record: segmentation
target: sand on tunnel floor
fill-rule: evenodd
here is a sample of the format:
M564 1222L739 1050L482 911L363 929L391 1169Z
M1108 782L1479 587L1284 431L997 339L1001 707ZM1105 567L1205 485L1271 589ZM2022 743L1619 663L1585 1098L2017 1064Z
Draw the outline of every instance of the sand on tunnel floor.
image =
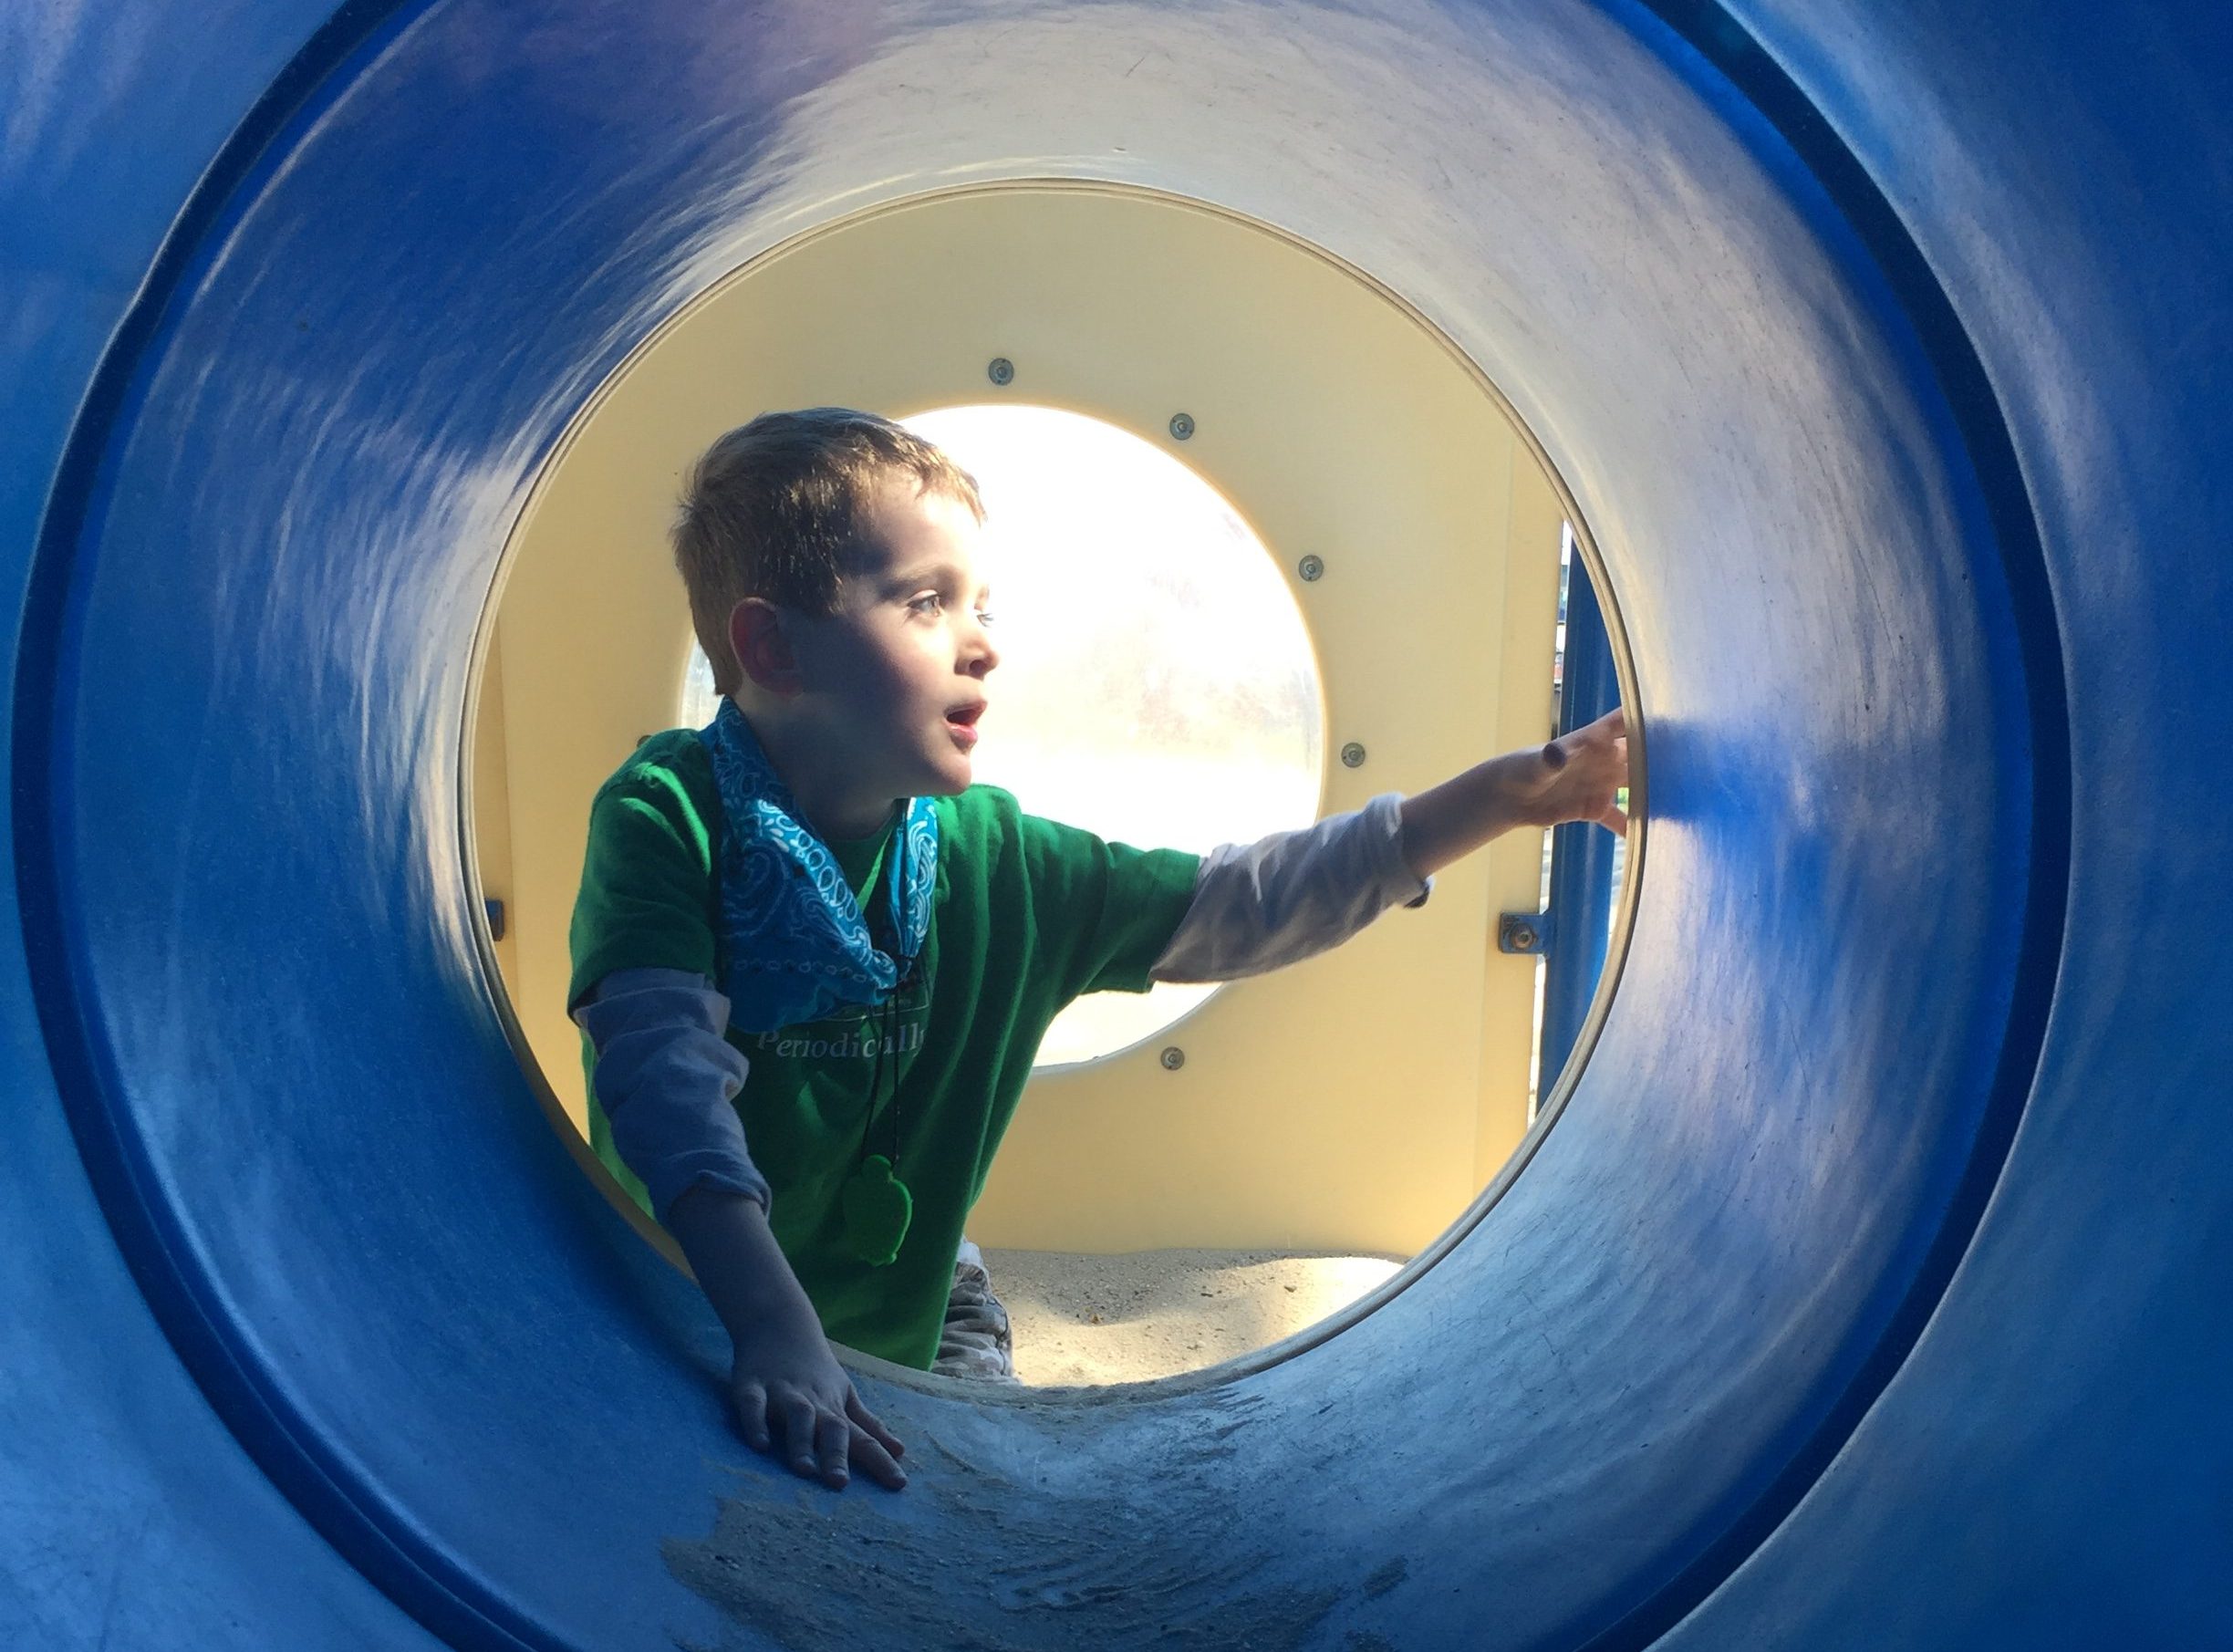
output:
M1116 1255L990 1249L983 1252L994 1291L1010 1311L1018 1377L1033 1386L1096 1385L1148 1380L1209 1366L1294 1335L1378 1286L1405 1264L1399 1257L1177 1248Z

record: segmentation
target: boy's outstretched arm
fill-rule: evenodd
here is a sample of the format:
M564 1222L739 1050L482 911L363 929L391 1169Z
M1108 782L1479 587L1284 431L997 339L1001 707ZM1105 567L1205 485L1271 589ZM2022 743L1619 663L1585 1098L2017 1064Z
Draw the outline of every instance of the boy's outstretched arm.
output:
M669 1210L666 1224L682 1249L702 1290L731 1335L734 1355L729 1389L740 1427L753 1449L785 1460L795 1473L842 1490L854 1468L895 1491L905 1485L901 1444L867 1408L832 1352L814 1308L776 1243L761 1204L753 1198L700 1183L682 1191Z
M1627 824L1615 795L1628 782L1628 757L1624 710L1616 708L1604 717L1543 745L1491 758L1425 792L1405 798L1401 805L1401 847L1406 864L1423 879L1507 831L1521 826L1551 826L1572 821L1590 821L1624 834Z
M1227 982L1270 971L1325 951L1355 935L1393 905L1422 905L1429 876L1510 829L1585 819L1625 833L1626 821L1615 796L1629 779L1625 720L1618 711L1548 744L1493 758L1425 793L1407 798L1385 793L1361 809L1243 845L1221 845L1203 859L1190 904L1150 974L1158 982Z

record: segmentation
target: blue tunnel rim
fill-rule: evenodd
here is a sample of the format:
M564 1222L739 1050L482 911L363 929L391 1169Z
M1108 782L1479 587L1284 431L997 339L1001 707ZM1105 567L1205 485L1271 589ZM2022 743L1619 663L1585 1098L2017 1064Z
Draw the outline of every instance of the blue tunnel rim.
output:
M59 739L63 679L72 630L76 554L99 500L115 428L129 410L133 389L209 239L317 101L438 0L345 0L275 76L219 149L181 206L94 371L65 443L29 564L14 687L12 779L18 797L41 801L15 812L15 864L32 997L64 1111L101 1211L134 1282L190 1377L249 1458L308 1523L400 1610L449 1645L508 1652L570 1652L566 1645L418 1534L402 1511L365 1501L363 1482L338 1465L251 1360L239 1355L191 1262L170 1204L151 1192L153 1179L140 1141L117 1124L55 875L64 863L50 778L65 770L69 748Z
M1888 196L1791 73L1718 0L1635 0L1742 97L1789 148L1874 259L1927 359L1971 469L2000 560L2022 675L2030 762L2030 864L2003 1035L1968 1162L1950 1193L1937 1233L1871 1352L1781 1473L1684 1572L1575 1652L1625 1652L1657 1640L1703 1602L1788 1518L1897 1374L1935 1314L1986 1214L2036 1082L2052 1010L2068 918L2072 808L2070 712L2059 618L2042 537L2014 440L1985 366L1950 297Z
M260 1470L352 1564L427 1629L459 1647L561 1647L531 1614L454 1562L330 1456L254 1364L236 1353L135 1136L119 1126L56 873L64 860L52 801L71 753L57 724L73 622L77 552L100 498L105 464L134 386L210 236L298 121L352 67L440 0L346 0L286 64L224 142L183 203L92 375L63 448L31 555L16 670L12 776L17 798L14 848L33 1003L66 1116L98 1200L136 1283L197 1385ZM1716 0L1625 0L1639 35L1658 24L1676 48L1725 83L1787 148L1876 264L1937 387L1975 481L2005 577L2029 725L2030 857L2004 1029L1968 1160L1905 1294L1844 1389L1767 1486L1673 1576L1580 1646L1594 1652L1648 1646L1703 1601L1790 1515L1906 1360L1968 1251L2006 1162L2039 1068L2067 922L2072 805L2070 719L2059 620L2042 540L2014 441L1982 360L1947 294L1892 202L1792 75ZM1471 1227L1494 1202L1492 1188L1452 1232Z

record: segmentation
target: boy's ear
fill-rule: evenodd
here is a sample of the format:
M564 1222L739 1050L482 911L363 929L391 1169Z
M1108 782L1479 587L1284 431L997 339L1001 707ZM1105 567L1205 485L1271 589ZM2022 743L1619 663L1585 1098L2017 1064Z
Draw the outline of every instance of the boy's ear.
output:
M755 597L743 599L732 608L728 624L729 640L744 675L762 691L787 700L800 692L803 686L795 654L784 629L779 610L766 599Z

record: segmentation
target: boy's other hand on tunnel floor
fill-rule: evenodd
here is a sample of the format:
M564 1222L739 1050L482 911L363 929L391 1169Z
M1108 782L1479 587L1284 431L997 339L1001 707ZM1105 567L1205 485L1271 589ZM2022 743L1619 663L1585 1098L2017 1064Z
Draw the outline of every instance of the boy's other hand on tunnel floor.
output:
M666 1221L731 1338L734 1355L728 1391L739 1429L753 1449L777 1458L800 1475L842 1490L856 1469L891 1491L904 1487L907 1476L898 1464L904 1447L864 1405L831 1349L814 1308L777 1245L759 1200L701 1184L687 1189L670 1206Z
M752 1449L776 1458L800 1476L841 1491L856 1470L888 1490L901 1490L908 1478L898 1463L904 1446L865 1405L818 1327L770 1326L737 1342L729 1390L740 1429Z

